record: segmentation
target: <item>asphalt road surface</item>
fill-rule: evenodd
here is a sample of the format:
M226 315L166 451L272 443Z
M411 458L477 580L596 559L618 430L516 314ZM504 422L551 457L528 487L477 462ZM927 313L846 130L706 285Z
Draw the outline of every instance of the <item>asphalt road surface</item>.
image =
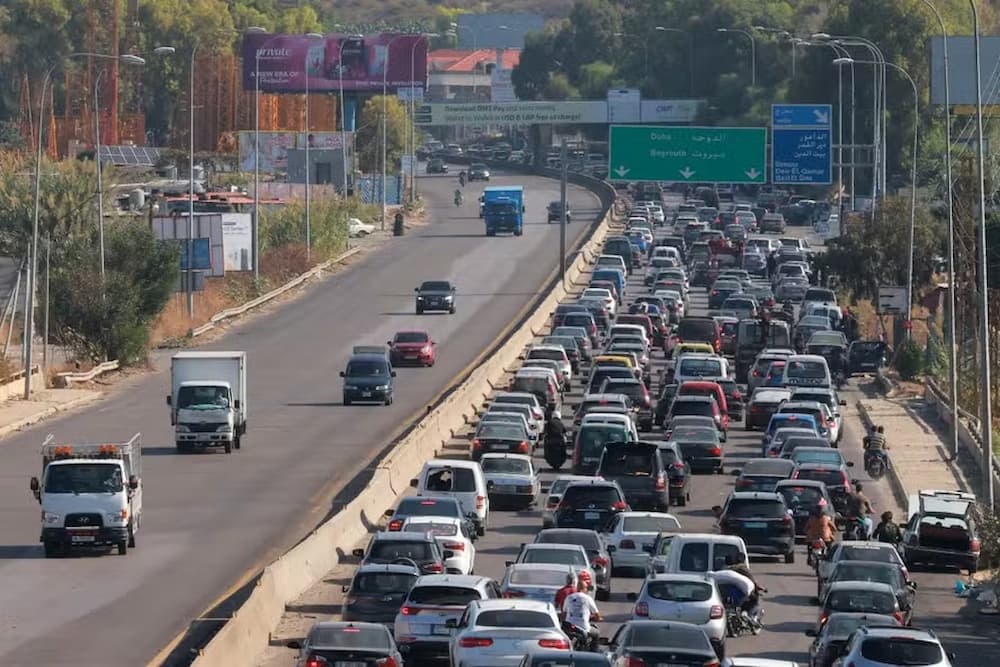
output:
M760 635L728 639L727 654L789 660L807 664L810 639L803 634L816 623L819 608L814 604L815 578L806 561L804 545L799 545L795 564L785 565L782 559L752 558L752 570L769 592L763 599L765 628ZM917 570L913 575L919 584L913 622L915 627L929 627L939 634L947 650L957 653L955 664L973 666L997 664L1000 652L995 642L997 631L994 618L974 615L951 591L958 572ZM727 475L698 474L692 480L692 500L687 507L671 508L687 532L716 532L712 506L721 504L732 488L734 478L727 471L759 456L761 432L746 432L741 421L730 426L729 439L724 447ZM521 543L530 542L541 528L540 510L518 512L491 511L490 530L477 544L476 573L502 580L506 561L515 559ZM861 481L877 513L891 509L897 519L905 514L896 504L886 481L873 482L864 474L860 443L865 433L854 406L862 391L869 389L871 382L855 377L840 395L849 405L844 410L846 432L839 447L854 464L853 476ZM611 601L597 603L606 620L599 624L602 636L611 637L620 625L631 617L632 605L626 598L628 592L639 592L642 579L614 577ZM687 314L704 316L708 310L705 288L692 288ZM543 493L535 507L542 507L546 490L555 476L542 458L540 447L534 463L542 472ZM634 273L627 291L628 301L645 291L642 270ZM570 418L580 398L582 382L578 382L561 414ZM789 227L788 235L808 236L812 245L820 244L810 229ZM656 354L653 378L657 377L663 362L662 352ZM658 433L640 434L646 439L659 439ZM906 446L892 441L889 433L891 446Z
M499 174L490 185L524 184L528 220L523 237L486 238L478 212L479 183L466 186L466 203L458 210L452 202L456 176L422 178L422 193L430 201L429 224L391 242L364 261L311 290L304 297L234 332L208 348L246 350L249 361L249 429L241 452L177 456L165 401L170 379L162 372L148 376L87 411L45 423L0 443L0 665L143 665L231 585L300 538L315 518L310 512L373 457L401 424L423 407L486 347L536 293L557 263L559 227L546 224L545 205L558 197L558 181ZM28 477L40 474L39 446L48 432L64 442L123 441L139 430L144 434L144 520L135 551L124 557L113 555L45 560L39 542L39 509L28 489ZM403 328L427 328L439 344L438 363L431 369L399 369L394 406L342 406L339 375L354 344L382 344ZM451 279L458 287L457 314L414 315L414 288L422 279ZM600 211L596 196L572 186L569 200L579 222L568 229L571 242Z

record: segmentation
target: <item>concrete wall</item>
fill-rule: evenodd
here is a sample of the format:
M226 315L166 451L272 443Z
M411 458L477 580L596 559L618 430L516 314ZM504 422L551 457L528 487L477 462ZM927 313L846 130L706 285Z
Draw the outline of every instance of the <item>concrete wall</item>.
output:
M434 457L462 426L475 417L485 397L505 377L505 370L514 366L524 349L547 323L552 312L566 293L561 282L553 278L546 290L520 324L482 365L474 369L468 377L409 432L380 463L365 489L355 499L303 541L265 568L254 590L243 605L202 651L193 664L197 667L225 667L238 664L253 664L265 647L287 604L309 588L338 563L341 556L366 536L397 497L408 488L409 480L418 475L425 461ZM604 214L589 237L575 250L574 260L568 267L566 284L572 285L599 255L612 220L615 195L613 188L603 182L578 175L573 181L591 189L600 197Z

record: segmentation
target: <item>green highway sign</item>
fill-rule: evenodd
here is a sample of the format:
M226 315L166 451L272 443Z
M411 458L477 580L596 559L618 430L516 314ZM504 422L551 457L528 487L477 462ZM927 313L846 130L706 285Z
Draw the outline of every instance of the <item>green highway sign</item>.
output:
M683 127L620 125L611 125L609 139L609 179L613 181L656 181L677 182L766 183L766 128L750 127Z

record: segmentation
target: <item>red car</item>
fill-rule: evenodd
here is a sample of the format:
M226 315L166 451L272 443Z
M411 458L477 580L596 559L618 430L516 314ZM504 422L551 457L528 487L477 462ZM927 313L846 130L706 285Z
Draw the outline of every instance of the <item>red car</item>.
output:
M435 364L436 352L435 342L430 339L430 335L426 331L412 330L397 332L392 341L388 341L391 361L396 365L401 365L409 363L431 367Z

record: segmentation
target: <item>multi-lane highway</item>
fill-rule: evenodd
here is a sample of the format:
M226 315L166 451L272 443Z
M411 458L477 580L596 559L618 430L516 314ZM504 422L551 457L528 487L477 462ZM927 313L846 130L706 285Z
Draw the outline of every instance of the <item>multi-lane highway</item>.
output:
M736 638L727 641L727 654L771 658L806 663L810 639L803 633L815 624L818 612L814 603L815 577L807 565L802 544L796 562L789 565L778 559L754 558L751 567L769 592L764 598L765 628L761 635ZM957 572L920 570L913 573L919 583L913 625L930 628L939 634L947 649L956 653L955 665L990 665L1000 659L1000 650L993 641L997 628L989 617L975 616L952 591ZM540 448L534 462L541 471L543 492L535 509L519 512L491 511L489 532L477 544L475 572L501 581L507 561L514 559L521 543L530 542L541 527L539 507L544 503L544 491L555 476L541 458ZM863 392L871 391L871 381L855 377L840 395L849 404L844 410L846 431L840 446L847 459L854 462L853 475L862 482L877 512L892 510L897 519L905 514L896 504L886 482L873 482L864 474L861 457L861 440L865 433L854 406ZM692 484L692 501L685 507L672 509L686 531L715 533L715 521L710 508L721 503L732 488L732 475L696 475ZM632 606L625 596L640 589L641 579L615 577L611 601L598 604L607 620L599 624L603 635L611 637L618 626L630 617ZM746 432L739 421L732 426L725 450L725 465L728 471L760 455L760 432ZM311 609L335 609L340 600L339 586L323 585L305 595ZM276 667L292 663L293 651L271 646L257 667ZM293 612L283 624L286 634L306 630L310 621L320 620L326 616L305 613L298 620ZM704 315L708 309L705 290L694 287L688 307L689 314ZM446 447L448 455L466 456L469 436L463 432ZM563 415L569 418L581 398L579 381L564 403ZM629 280L628 301L645 291L640 270ZM337 583L349 581L349 573L340 568L332 575ZM654 378L663 364L662 353L655 354ZM789 228L789 235L806 235L803 228ZM893 441L890 433L890 443L895 447L905 447L905 443ZM657 432L644 436L653 440L660 437ZM820 242L809 232L810 241L815 245Z
M361 263L311 289L305 296L232 332L209 348L247 351L250 399L249 430L240 453L179 456L175 453L165 400L169 382L162 372L143 377L87 411L53 420L0 443L0 665L141 666L230 586L293 543L324 514L334 491L364 467L402 425L441 392L531 301L557 263L558 227L546 224L545 204L558 198L559 183L546 179L494 174L494 185L523 184L526 192L526 228L523 237L486 238L476 206L481 184L467 186L465 205L458 209L451 203L457 177L423 178L422 192L429 202L429 222L403 238L392 240ZM66 442L123 441L142 431L144 447L144 522L134 550L124 557L113 555L45 560L39 542L39 509L28 489L28 478L40 472L39 446L47 432ZM438 363L431 369L399 369L395 404L389 407L342 406L339 372L355 344L382 344L402 328L427 328L438 343ZM448 279L458 286L457 314L414 315L413 289L422 279ZM572 242L599 213L599 200L590 192L571 186L569 199L576 215L568 236Z

